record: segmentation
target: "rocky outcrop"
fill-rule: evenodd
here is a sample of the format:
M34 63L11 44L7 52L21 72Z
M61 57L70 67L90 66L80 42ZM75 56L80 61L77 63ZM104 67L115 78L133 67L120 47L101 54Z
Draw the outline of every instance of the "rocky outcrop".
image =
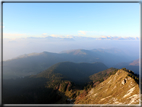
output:
M122 82L122 86L123 85L126 83L127 79L126 77Z

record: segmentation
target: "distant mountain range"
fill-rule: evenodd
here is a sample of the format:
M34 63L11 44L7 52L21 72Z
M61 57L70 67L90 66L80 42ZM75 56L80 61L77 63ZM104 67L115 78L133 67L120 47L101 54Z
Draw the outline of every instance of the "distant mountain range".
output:
M79 49L77 50L72 50L66 51L59 53L44 52L40 53L35 53L23 55L13 59L9 60L3 62L3 76L5 79L8 78L16 78L20 77L20 78L25 76L34 75L43 71L47 69L53 65L60 62L64 62L67 61L77 63L83 63L81 62L88 63L101 62L105 64L108 67L112 67L117 64L121 62L127 61L128 62L135 59L124 54L122 54L123 52L119 50L115 49L105 50L107 49L101 49L87 50Z

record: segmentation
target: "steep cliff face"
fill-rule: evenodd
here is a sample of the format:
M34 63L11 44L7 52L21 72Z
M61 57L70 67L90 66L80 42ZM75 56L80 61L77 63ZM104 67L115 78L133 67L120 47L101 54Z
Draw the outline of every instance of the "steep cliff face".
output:
M81 99L76 99L75 104L139 104L140 102L140 98L139 91L140 91L138 83L133 78L128 75L130 73L124 70L120 69L113 75L112 75L107 79L95 87L91 89L85 97Z

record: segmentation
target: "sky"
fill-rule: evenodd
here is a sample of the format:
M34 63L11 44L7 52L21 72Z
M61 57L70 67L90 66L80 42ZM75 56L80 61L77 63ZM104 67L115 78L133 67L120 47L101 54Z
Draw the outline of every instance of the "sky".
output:
M52 52L59 52L64 50L75 49L83 48L83 49L106 48L119 48L125 50L131 50L135 49L135 54L140 52L139 51L140 24L140 3L3 3L3 32L4 44L3 42L4 50L4 60L10 59L19 55L35 52L49 51Z
M3 6L3 15L4 37L12 38L27 37L45 36L46 35L57 36L61 37L62 36L67 36L71 35L76 36L94 37L107 36L131 37L139 37L140 27L139 29L140 17L140 13L139 11L140 7L138 3L4 3Z

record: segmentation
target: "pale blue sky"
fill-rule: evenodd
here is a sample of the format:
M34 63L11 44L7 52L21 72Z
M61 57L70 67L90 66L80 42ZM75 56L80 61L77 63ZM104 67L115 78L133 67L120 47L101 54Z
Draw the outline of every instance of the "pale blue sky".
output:
M4 37L10 38L29 37L38 37L49 36L57 37L65 36L63 37L70 36L75 36L96 37L105 36L132 37L139 37L140 29L140 7L139 3L4 3L3 6L3 15Z
M139 3L3 3L3 24L4 28L3 29L3 35L4 39L3 50L4 60L10 59L16 57L20 55L27 54L35 52L39 53L44 51L53 52L57 53L65 50L80 49L85 49L89 50L99 48L107 49L108 48L116 48L125 51L128 55L132 56L136 56L138 59L139 51L139 39L134 37L140 37L140 7ZM95 37L93 38L85 38L87 37ZM27 38L31 36L33 38Z

